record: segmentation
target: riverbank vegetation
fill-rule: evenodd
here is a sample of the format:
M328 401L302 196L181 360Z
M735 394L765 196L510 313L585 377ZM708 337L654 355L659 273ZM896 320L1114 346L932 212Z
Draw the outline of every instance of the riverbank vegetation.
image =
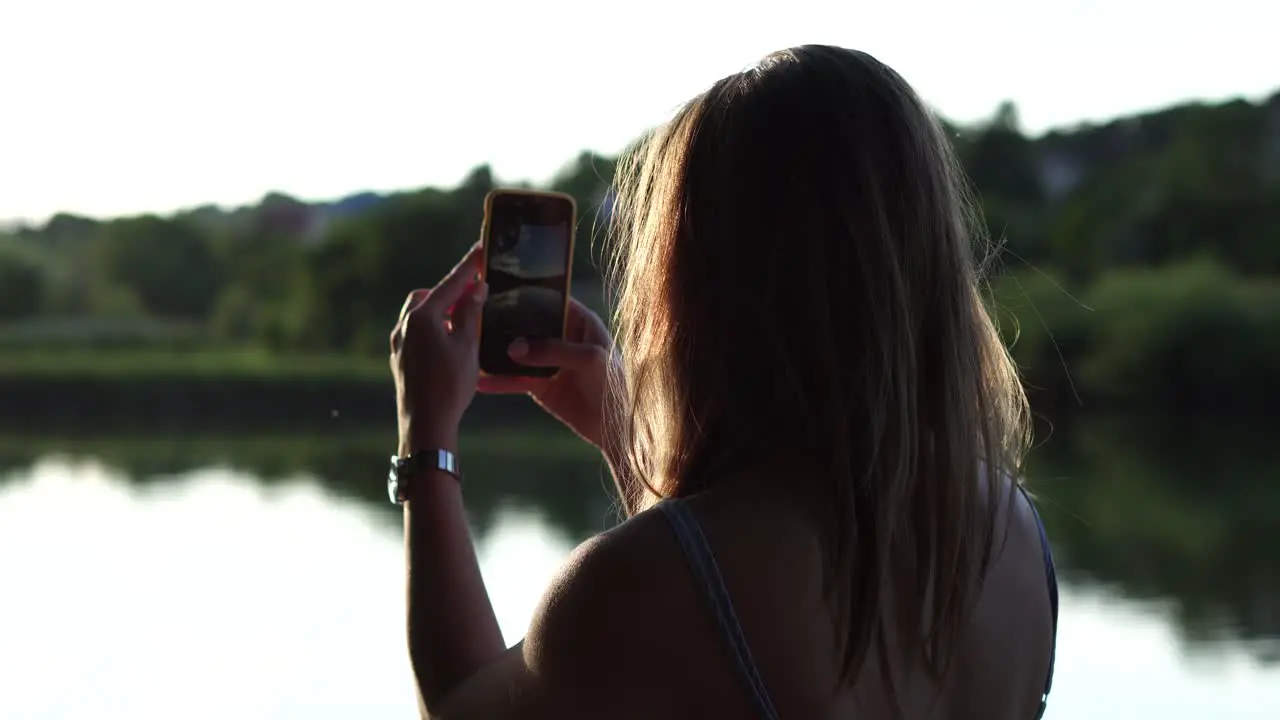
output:
M1005 334L1041 409L1115 405L1158 408L1271 410L1266 398L1280 395L1280 93L1267 101L1192 105L1031 137L1020 131L1015 107L1005 104L986 124L948 129L976 186L989 231L1001 248L994 258L992 296ZM8 228L0 239L0 414L18 416L34 390L88 383L140 387L160 379L174 392L219 381L257 386L331 388L382 398L386 333L406 292L435 281L476 237L484 194L497 183L489 167L479 167L457 186L383 195L363 193L331 202L307 202L277 193L248 208L199 207L171 215L97 219L62 213L41 224ZM604 309L598 254L608 216L615 159L587 152L569 162L549 186L576 195L582 212L574 275L588 304ZM282 390L271 402L288 402Z

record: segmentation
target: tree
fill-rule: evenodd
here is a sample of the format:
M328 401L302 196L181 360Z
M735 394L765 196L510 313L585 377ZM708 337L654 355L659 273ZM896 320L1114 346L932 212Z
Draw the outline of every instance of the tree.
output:
M102 281L129 289L135 294L147 313L157 318L170 320L203 321L207 319L219 296L223 283L223 273L208 239L190 224L149 215L113 221L105 229L104 236L95 243L96 269Z
M554 191L564 192L574 197L578 205L579 222L574 255L574 276L583 279L594 277L599 266L597 261L602 242L606 236L610 219L609 210L605 202L616 171L616 160L604 157L589 151L584 151L573 161L560 170L552 180L551 187Z
M255 224L246 234L230 236L218 244L219 263L226 271L227 281L211 317L213 331L222 339L261 342L274 347L293 345L301 339L301 325L305 302L306 256L301 239L268 222Z
M328 347L377 354L386 351L386 336L406 295L414 289L431 286L443 276L478 238L487 170L472 173L472 180L453 192L430 190L390 197L365 215L337 224L308 257L307 323L310 340Z
M44 267L28 255L5 243L0 249L0 321L23 320L34 316L41 311L47 288L47 277Z

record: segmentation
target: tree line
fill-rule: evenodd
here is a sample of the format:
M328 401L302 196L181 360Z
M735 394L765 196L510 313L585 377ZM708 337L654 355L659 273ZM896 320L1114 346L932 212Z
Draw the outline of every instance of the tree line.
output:
M1263 103L1196 104L1030 137L1020 129L1015 106L1005 103L986 123L946 127L977 189L988 229L1001 248L991 294L1001 326L1040 403L1111 402L1189 406L1248 405L1267 392L1280 396L1280 92ZM484 195L496 184L490 168L482 165L453 189L430 188L386 195L361 194L330 203L307 203L276 192L253 206L227 210L208 205L167 216L149 215L100 220L65 213L0 235L0 354L36 347L127 347L147 349L253 347L279 353L372 356L384 353L388 317L409 290L437 279L477 237ZM568 163L549 185L578 198L582 222L574 272L597 305L603 210L616 159L586 151Z

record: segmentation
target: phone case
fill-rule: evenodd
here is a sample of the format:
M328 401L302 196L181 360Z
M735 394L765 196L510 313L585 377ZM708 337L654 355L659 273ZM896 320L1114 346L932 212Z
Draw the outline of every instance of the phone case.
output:
M577 230L577 204L575 199L568 193L510 188L495 188L487 193L485 198L481 231L482 254L481 279L486 281L489 267L490 236L489 232L494 199L502 195L518 195L536 197L547 197L563 199L570 203L571 217L564 273L565 279L564 303L561 312L561 338L567 333L567 319L572 286L572 272ZM549 379L558 374L560 369L556 367L556 372L550 375L524 375L518 376L542 379ZM483 312L477 328L478 338L483 336ZM482 370L481 375L489 375Z

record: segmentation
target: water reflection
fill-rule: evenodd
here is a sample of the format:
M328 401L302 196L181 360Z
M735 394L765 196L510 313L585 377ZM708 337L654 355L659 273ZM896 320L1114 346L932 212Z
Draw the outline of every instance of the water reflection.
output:
M1192 651L1211 652L1221 642L1242 638L1262 661L1280 662L1280 515L1280 450L1274 443L1276 426L1249 419L1196 418L1190 421L1097 417L1062 428L1037 454L1031 472L1063 572L1073 581L1100 584L1131 598L1166 601Z
M359 432L298 434L193 436L181 435L59 437L0 435L0 475L29 467L42 458L90 459L122 474L141 487L169 483L176 474L211 467L240 471L259 479L262 484L271 487L301 476L313 477L338 496L358 500L390 520L398 522L399 512L387 502L385 484L387 460L394 447L394 428L375 428ZM515 426L492 425L464 434L461 451L466 460L467 505L477 532L486 533L501 507L512 506L539 511L568 536L581 539L615 523L617 514L609 493L610 481L602 462L575 436L549 421L525 421Z
M338 499L304 475L265 487L252 476L228 470L196 470L140 486L96 462L42 461L0 489L0 577L6 589L0 607L0 718L70 718L97 715L126 718L288 718L413 717L416 711L403 636L403 555L397 526L371 507ZM573 545L534 513L499 509L479 552L504 634L512 644L522 637L541 592Z
M408 717L414 712L404 660L399 515L386 501L382 482L391 432L380 429L332 436L0 438L0 639L0 717L68 717L108 709L113 717L316 717ZM1245 421L1183 425L1109 418L1061 426L1031 467L1066 582L1058 678L1051 717L1274 717L1280 714L1280 543L1274 530L1280 511L1280 453L1269 444L1267 428ZM603 467L573 436L547 422L475 430L464 439L468 502L499 619L509 641L519 637L545 584L572 545L615 519ZM210 682L227 689L210 699Z
M332 503L315 484L290 483L265 490L249 477L222 471L196 471L163 485L129 487L121 477L97 465L46 462L0 491L0 576L5 587L0 614L0 718L162 718L411 717L415 708L402 638L402 568L394 540L383 520L367 510Z

